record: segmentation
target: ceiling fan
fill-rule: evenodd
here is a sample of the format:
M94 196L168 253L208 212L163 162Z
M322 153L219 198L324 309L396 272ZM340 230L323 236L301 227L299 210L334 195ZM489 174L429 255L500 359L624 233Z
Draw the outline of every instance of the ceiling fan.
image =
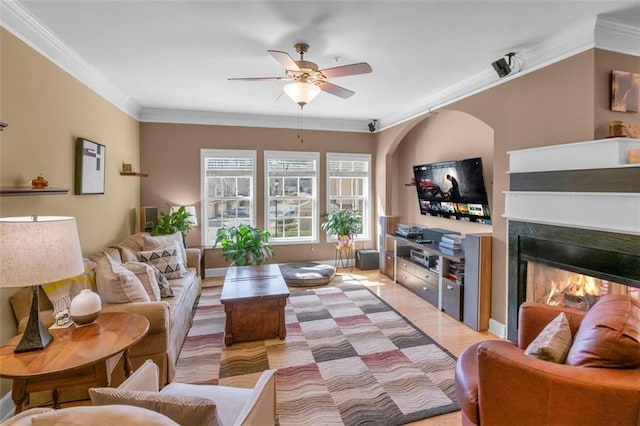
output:
M271 80L282 81L293 81L293 83L286 85L283 89L301 108L312 100L321 90L342 98L350 98L355 92L327 81L327 79L361 74L372 73L372 68L368 63L363 62L323 69L319 70L317 64L304 59L304 54L309 50L309 45L305 43L298 43L294 45L296 52L300 54L300 60L296 61L285 51L267 50L285 69L285 76L277 77L231 78L227 80L244 81L267 81Z

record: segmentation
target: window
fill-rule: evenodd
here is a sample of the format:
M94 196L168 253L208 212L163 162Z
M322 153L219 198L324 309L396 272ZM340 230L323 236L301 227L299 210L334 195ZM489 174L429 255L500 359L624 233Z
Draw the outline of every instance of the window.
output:
M371 154L355 154L327 153L327 211L350 209L360 212L362 219L362 229L356 234L356 239L363 240L371 240L371 210L370 199L371 177ZM336 241L336 236L328 236L328 241Z
M318 215L317 206L319 153L312 153L265 151L265 198L266 202L265 221L273 243L286 243L317 242Z
M247 224L255 226L255 208L254 197L255 191L256 151L201 149L202 178L202 197L203 203L201 217L205 218L202 225L202 237L203 245L212 246L215 242L217 230L223 226L237 226L241 224Z

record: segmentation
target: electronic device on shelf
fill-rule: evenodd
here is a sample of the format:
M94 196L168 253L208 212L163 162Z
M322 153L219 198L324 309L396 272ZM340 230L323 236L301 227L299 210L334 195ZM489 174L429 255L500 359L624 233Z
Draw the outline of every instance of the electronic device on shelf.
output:
M422 265L428 268L433 268L436 264L437 256L429 255L421 250L412 249L410 255L410 259L414 262Z
M398 224L398 226L395 232L396 234L401 236L405 238L420 238L423 236L423 232L425 228L413 225L402 224Z

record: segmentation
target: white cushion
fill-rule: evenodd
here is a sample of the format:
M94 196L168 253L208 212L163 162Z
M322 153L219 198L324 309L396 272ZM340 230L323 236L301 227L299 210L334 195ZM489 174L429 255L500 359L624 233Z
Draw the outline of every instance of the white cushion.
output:
M204 398L213 401L217 408L218 417L222 425L234 425L238 416L251 396L253 389L248 389L214 385L208 385L171 383L164 387L160 392L161 394L174 395L178 395Z
M143 285L151 301L158 301L161 297L161 293L158 281L156 277L156 273L151 265L141 262L133 261L135 262L126 262L123 266L136 275Z
M96 282L98 292L102 300L103 304L111 304L137 302L146 302L150 301L149 297L141 281L137 278L135 274L127 269L120 263L113 261L110 256L106 255L99 259L96 268Z

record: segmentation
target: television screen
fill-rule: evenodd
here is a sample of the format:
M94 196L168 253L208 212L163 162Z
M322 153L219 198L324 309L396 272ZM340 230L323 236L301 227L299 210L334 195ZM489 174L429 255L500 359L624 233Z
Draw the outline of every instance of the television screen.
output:
M442 217L464 221L491 224L487 193L484 184L482 162L481 157L462 160L442 162L413 166L415 181L421 214Z

